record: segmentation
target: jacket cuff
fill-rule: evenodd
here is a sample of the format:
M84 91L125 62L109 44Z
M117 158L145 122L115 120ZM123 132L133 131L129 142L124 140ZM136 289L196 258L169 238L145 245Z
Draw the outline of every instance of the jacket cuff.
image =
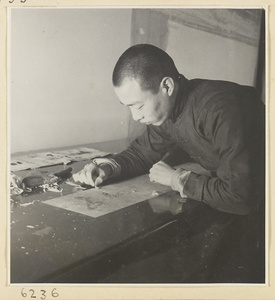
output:
M188 179L191 172L192 171L187 171L182 168L179 168L173 173L171 181L171 188L176 191L178 191L183 198L187 198L187 196L184 192L184 187Z

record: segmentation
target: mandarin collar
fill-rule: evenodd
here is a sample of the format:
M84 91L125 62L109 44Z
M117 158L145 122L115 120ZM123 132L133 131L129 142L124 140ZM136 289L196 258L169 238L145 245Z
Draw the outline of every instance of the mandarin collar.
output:
M181 113L184 107L187 100L189 83L189 80L185 78L182 74L180 74L177 82L179 86L176 97L174 105L170 118L173 123L175 123L178 117Z

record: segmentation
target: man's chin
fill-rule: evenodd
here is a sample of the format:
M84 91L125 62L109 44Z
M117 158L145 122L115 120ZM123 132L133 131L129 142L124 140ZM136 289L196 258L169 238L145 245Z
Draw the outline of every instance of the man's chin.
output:
M162 121L154 122L149 123L154 126L160 126L166 121L164 120L160 120Z
M159 121L143 122L145 123L141 122L141 123L147 125L147 126L151 125L156 126L160 126L166 121L164 120L157 120Z

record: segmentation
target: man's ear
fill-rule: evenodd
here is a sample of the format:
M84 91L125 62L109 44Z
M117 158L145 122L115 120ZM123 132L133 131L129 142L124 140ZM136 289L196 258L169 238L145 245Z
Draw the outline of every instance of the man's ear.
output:
M164 93L166 93L170 96L171 96L174 90L174 80L170 77L164 77L161 82L161 87Z

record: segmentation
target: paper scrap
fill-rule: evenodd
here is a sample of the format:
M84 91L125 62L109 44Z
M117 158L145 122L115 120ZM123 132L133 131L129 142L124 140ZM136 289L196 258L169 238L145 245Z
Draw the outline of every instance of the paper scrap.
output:
M84 160L88 160L97 157L101 157L106 156L109 152L100 151L92 148L84 147L73 148L64 150L56 151L52 151L39 153L29 154L17 156L12 156L10 165L11 167L11 171L16 171L29 169L33 169L41 167L62 164L67 164L71 161L72 162Z

